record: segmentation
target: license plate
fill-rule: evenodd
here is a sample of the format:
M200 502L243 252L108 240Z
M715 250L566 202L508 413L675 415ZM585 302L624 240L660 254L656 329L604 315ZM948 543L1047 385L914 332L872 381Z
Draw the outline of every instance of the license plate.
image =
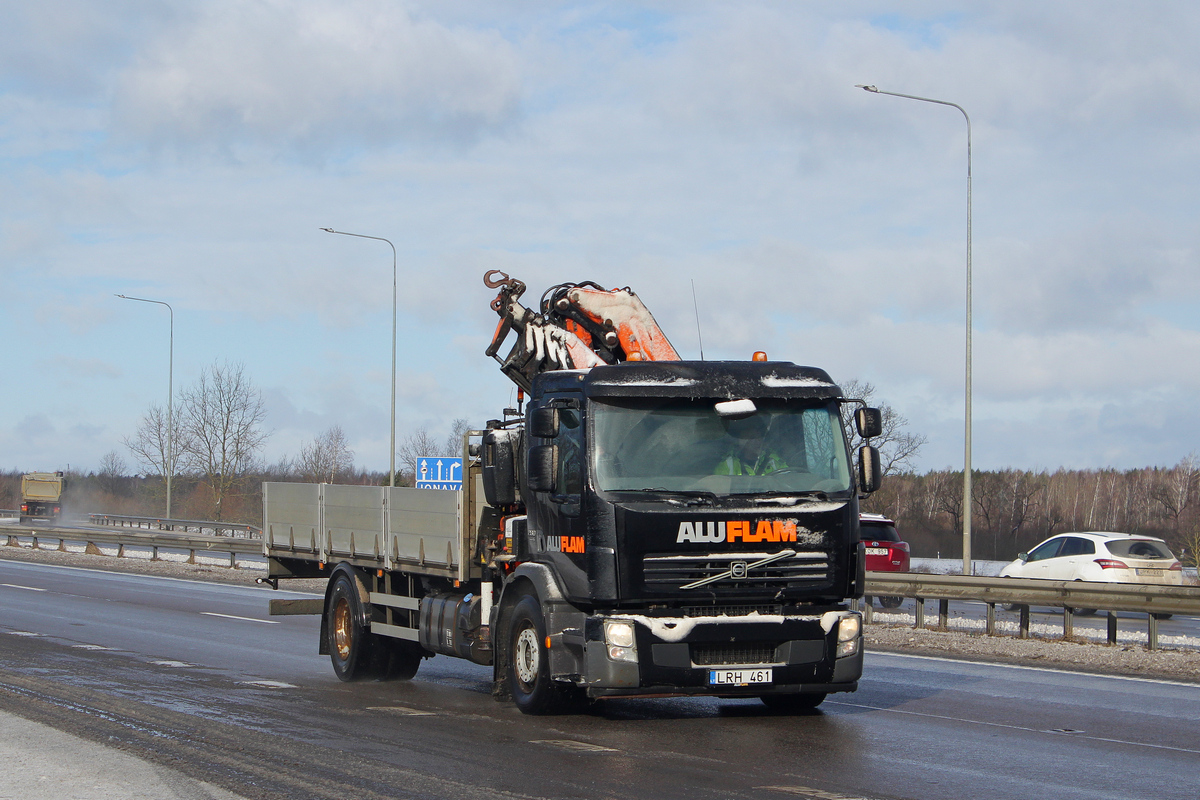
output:
M773 670L769 668L762 668L758 669L722 669L709 671L709 685L736 685L769 684L773 682Z
M1160 577L1164 575L1164 570L1156 568L1136 568L1136 574L1140 576L1147 576Z
M864 549L866 555L879 556L887 556L889 552L888 548L880 547L868 547Z

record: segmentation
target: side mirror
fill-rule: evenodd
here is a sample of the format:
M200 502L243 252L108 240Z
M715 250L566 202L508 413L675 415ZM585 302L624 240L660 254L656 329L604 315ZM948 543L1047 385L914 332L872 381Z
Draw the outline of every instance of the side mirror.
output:
M531 409L529 431L532 436L540 438L556 438L559 430L559 413L557 408L542 407Z
M859 449L858 472L858 480L860 491L864 494L870 494L879 489L882 481L882 476L879 453L878 449L872 446L865 445Z
M527 478L530 490L536 492L554 492L558 458L557 445L539 445L529 449L527 473Z
M859 434L862 438L867 439L878 436L882 433L882 415L880 410L876 408L860 407L855 413L856 426Z
M1024 562L1028 562L1029 558L1029 554L1026 552L1022 552L1017 555L1018 560Z

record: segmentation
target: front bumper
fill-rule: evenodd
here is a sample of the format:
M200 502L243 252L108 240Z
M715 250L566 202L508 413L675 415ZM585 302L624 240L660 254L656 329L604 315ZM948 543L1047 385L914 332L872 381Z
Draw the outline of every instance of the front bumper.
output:
M585 629L583 685L590 697L657 695L703 695L733 697L804 692L825 693L854 691L862 674L863 656L860 624L850 653L836 658L840 620L857 614L843 608L803 615L729 617L671 617L618 614L589 616ZM605 620L630 621L635 628L636 660L613 659L605 639ZM709 683L710 670L734 667L771 668L773 678L769 684L713 685Z

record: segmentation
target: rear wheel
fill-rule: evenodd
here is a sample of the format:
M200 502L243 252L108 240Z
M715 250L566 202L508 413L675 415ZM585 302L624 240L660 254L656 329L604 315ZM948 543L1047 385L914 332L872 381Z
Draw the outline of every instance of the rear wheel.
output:
M877 598L883 608L891 609L898 608L903 602L904 598L900 596L885 596Z
M575 710L575 706L582 705L582 697L575 688L559 684L551 679L544 618L539 601L534 596L526 596L519 601L512 612L510 634L509 680L515 705L525 714L551 714Z
M1018 612L1025 608L1024 604L1006 603L1001 605L1003 610L1011 612Z
M341 572L334 580L326 610L326 629L331 660L335 673L340 680L350 682L380 677L385 673L387 653L378 638L370 633L363 624L365 613L359 592L358 582L345 572Z
M797 694L782 694L764 695L759 698L771 710L783 713L793 713L815 709L826 699L826 693L801 693Z
M1077 608L1073 610L1074 614L1078 616L1090 616L1096 613L1097 609L1093 608Z
M414 677L425 655L424 650L414 643L401 640L388 638L379 642L386 650L380 676L382 680L408 680Z

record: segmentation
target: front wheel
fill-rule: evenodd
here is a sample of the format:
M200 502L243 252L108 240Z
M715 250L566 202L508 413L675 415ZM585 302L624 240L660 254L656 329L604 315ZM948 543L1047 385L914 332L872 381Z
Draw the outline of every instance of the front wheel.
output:
M794 713L816 709L826 698L826 693L801 693L797 694L780 694L764 695L759 698L770 710L784 713Z
M510 635L509 680L515 705L524 713L533 715L558 713L571 710L579 696L573 689L559 684L551 678L544 617L538 600L532 596L525 596L517 603L512 613Z
M883 608L892 609L898 608L902 605L904 598L900 596L884 596L877 598Z

